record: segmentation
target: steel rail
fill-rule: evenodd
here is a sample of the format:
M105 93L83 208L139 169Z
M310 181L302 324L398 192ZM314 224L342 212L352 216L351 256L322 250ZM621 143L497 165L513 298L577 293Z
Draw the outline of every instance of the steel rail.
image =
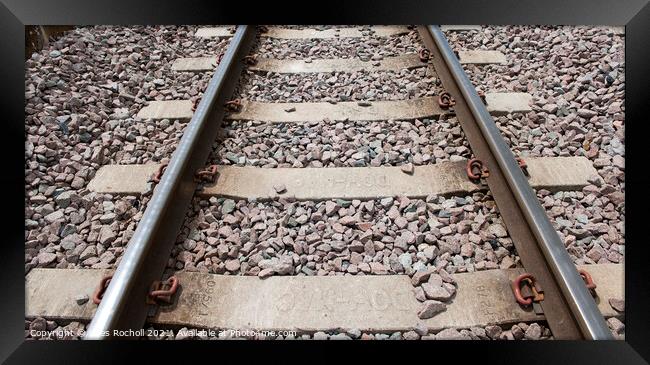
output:
M204 93L202 98L175 151L160 182L154 190L153 195L112 279L93 318L88 327L84 339L105 339L114 338L116 330L123 330L127 335L142 328L151 309L146 300L152 282L161 278L167 265L172 248L184 220L197 184L194 180L194 172L198 169L204 167L217 135L225 111L222 105L232 93L243 68L242 58L247 55L255 39L255 28L250 26L238 26L225 53Z
M434 65L447 91L458 97L463 96L456 104L458 118L474 153L491 167L490 176L486 179L524 266L538 278L545 292L545 298L541 304L555 338L579 339L614 339L604 319L548 217L489 113L463 69L439 27L435 25L420 26L419 32L427 46L434 56Z

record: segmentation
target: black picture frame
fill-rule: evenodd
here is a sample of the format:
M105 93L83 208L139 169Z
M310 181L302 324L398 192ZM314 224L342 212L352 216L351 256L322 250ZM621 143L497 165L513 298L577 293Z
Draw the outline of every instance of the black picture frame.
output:
M649 315L650 289L647 260L650 256L644 226L647 219L648 194L645 190L650 184L647 172L645 152L646 145L644 128L648 123L647 105L650 98L650 7L648 1L560 0L530 1L495 0L489 1L394 1L382 0L349 2L334 0L322 3L310 2L258 2L254 3L203 1L166 2L147 0L117 0L98 2L75 0L58 1L36 0L2 0L0 7L0 84L2 88L2 170L0 181L3 242L0 255L0 359L13 364L40 363L119 363L123 361L145 361L133 352L141 352L153 361L200 361L195 357L200 351L212 362L252 362L254 356L265 362L298 362L367 361L372 357L388 360L389 356L397 356L397 361L410 362L419 357L426 361L457 361L489 364L498 363L560 363L611 364L644 363L650 358ZM20 212L24 209L24 35L25 25L47 25L132 24L498 24L565 25L625 25L626 91L626 222L625 288L626 298L626 341L523 341L507 342L459 341L381 342L377 341L346 343L289 341L176 341L172 343L133 341L24 341L24 220Z

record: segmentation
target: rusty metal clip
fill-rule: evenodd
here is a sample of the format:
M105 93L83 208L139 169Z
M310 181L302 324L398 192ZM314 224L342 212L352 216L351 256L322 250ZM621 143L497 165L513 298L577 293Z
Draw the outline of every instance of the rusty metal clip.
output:
M481 90L478 90L477 93L484 105L487 105L485 94L485 92Z
M594 281L592 277L586 270L583 269L577 270L584 281L587 288L589 289L593 296L596 296L595 290L597 286Z
M244 63L250 66L256 65L257 64L257 60L255 56L253 55L248 55L243 58Z
M152 305L160 304L162 302L169 304L172 302L172 297L177 291L179 283L178 279L174 276L170 276L166 281L153 281L150 292L147 296L146 303Z
M527 167L528 167L526 163L521 156L516 156L515 159L518 163L519 167L522 169L523 173L527 176L529 176L529 171L528 173Z
M215 182L217 170L217 165L213 164L203 169L198 170L195 174L194 179L195 182Z
M455 99L451 96L449 92L444 92L438 96L438 103L441 108L446 109L450 108L456 104Z
M156 183L159 183L161 180L162 175L166 169L167 165L168 167L168 162L165 162L160 164L156 172L152 178L152 181Z
M431 54L429 50L425 48L423 49L421 49L418 54L420 61L425 63L428 62L431 57Z
M109 284L111 279L112 279L113 275L112 274L110 275L104 276L99 283L94 292L92 300L93 300L93 303L98 305L100 304L103 297L105 291Z
M227 110L231 112L236 112L240 110L241 110L242 105L240 99L234 99L236 100L232 100L225 103L224 106L226 109Z
M194 111L196 111L196 107L197 108L199 103L200 103L201 98L198 98L193 101L191 110Z
M228 29L229 33L234 34L236 33L236 29L237 27L235 26L230 27Z
M214 67L217 67L221 62L224 54L222 52L217 58L216 63L211 64L213 68Z
M268 31L268 27L264 25L260 25L259 27L258 25L258 28L261 34L262 33L267 33Z
M524 273L516 277L512 284L512 289L516 300L520 305L525 306L530 306L533 302L537 303L544 300L544 296L543 291L532 274L528 273ZM521 286L522 282L526 284L526 294L522 294L522 288Z
M487 167L483 163L481 160L475 158L469 160L466 167L466 171L467 175L470 180L478 180L482 178L486 178L489 177L489 171Z

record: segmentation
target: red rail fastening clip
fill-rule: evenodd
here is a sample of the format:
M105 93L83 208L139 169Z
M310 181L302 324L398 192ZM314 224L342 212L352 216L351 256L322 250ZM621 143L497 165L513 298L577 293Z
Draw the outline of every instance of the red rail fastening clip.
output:
M447 109L455 105L456 105L455 99L451 96L449 92L444 92L438 96L438 103L441 108L446 109Z
M179 284L179 280L175 276L171 276L165 281L153 281L151 288L146 300L147 304L160 304L160 300L161 301L168 304L172 302L172 297L177 291Z
M489 171L487 167L483 163L481 160L475 158L470 160L469 160L466 167L466 171L467 175L470 180L478 180L482 178L486 178L489 177Z
M516 300L520 305L524 306L528 306L535 302L539 302L543 300L544 296L543 291L532 274L528 273L524 273L516 277L512 284L512 289ZM523 281L527 286L526 286L528 293L522 296L522 289L521 285Z
M240 110L241 110L242 105L240 99L234 99L236 100L232 100L225 103L224 106L226 109L227 110L231 112L236 112Z
M527 176L529 175L527 168L528 167L526 163L523 159L522 157L518 156L514 158L518 163L519 167L522 169L523 173Z
M191 110L194 111L196 111L196 109L201 100L201 98L198 98L193 101Z
M194 179L195 182L209 182L214 183L216 179L217 169L217 165L211 165L203 169L198 170L195 174Z
M595 294L594 290L595 290L597 286L593 280L592 276L586 271L582 269L578 270L578 271L580 275L585 283L586 287L592 292L592 295Z
M93 303L98 305L100 304L103 297L104 293L110 282L113 276L112 274L110 275L104 276L99 283L94 292L92 300L93 300Z
M420 61L425 63L428 62L431 57L431 54L429 50L425 48L426 49L421 49L418 54Z
M159 183L161 180L161 178L168 165L168 162L165 162L160 164L156 172L152 178L152 181L156 183Z
M478 90L477 93L484 105L487 105L485 94L485 92L481 90Z

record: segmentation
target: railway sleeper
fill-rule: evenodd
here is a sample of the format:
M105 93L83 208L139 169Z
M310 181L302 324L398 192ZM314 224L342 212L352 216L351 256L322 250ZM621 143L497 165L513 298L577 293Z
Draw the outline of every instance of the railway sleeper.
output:
M524 272L522 268L502 270L493 270L454 274L458 289L445 310L429 319L420 320L417 315L420 304L415 297L410 278L405 275L328 276L274 276L264 279L253 276L234 276L195 272L176 272L180 287L176 302L169 306L161 306L154 316L147 319L150 324L169 326L188 326L202 328L245 329L264 331L279 330L306 332L358 329L365 332L411 331L421 320L432 333L447 328L466 328L491 325L506 325L522 322L543 321L545 317L517 304L511 289L511 281ZM90 321L97 307L92 301L79 305L74 299L80 295L91 295L101 278L111 272L107 270L57 269L34 269L28 275L26 281L26 318L42 317L55 320ZM595 290L597 307L606 318L624 316L610 305L610 299L623 299L623 264L594 264L576 266L588 271L598 285Z

